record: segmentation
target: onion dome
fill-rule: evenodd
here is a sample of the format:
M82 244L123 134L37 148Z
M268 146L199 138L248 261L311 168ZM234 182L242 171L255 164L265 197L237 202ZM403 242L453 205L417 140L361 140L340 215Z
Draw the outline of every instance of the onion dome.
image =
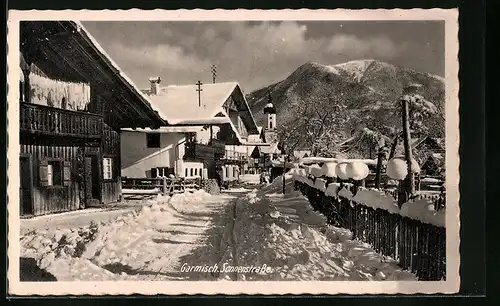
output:
M269 92L268 99L268 103L265 105L264 110L264 114L276 114L276 110L273 103L272 104L272 99L270 94Z

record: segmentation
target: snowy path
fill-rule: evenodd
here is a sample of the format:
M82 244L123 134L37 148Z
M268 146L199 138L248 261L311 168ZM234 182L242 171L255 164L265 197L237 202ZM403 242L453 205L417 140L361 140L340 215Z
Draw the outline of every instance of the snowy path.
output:
M218 266L239 267L243 269L229 269L220 275L218 279L237 280L287 280L291 281L304 280L327 280L334 281L351 280L355 281L416 280L415 275L406 271L402 271L393 260L376 253L368 244L351 239L351 233L347 230L327 225L325 217L313 210L307 199L298 192L292 190L292 180L288 179L286 195L282 194L282 182L279 178L270 185L260 190L255 190L238 199L234 206L234 221L229 223L230 229L222 240L221 252L225 252ZM254 267L262 267L266 265L266 272L250 270Z
M98 222L109 222L124 214L140 209L143 205L148 205L148 202L143 200L141 201L134 200L132 201L127 201L102 208L92 208L62 213L41 216L29 219L20 219L20 226L21 234L25 234L30 231L50 230L54 228L67 229L83 227L89 225L91 221Z
M282 182L278 178L274 183L258 190L225 193L218 196L211 196L201 190L192 194L176 195L172 198L160 196L144 205L140 211L129 213L107 223L75 229L65 229L33 232L23 236L21 246L23 260L33 257L38 266L54 276L59 281L84 280L231 280L235 281L256 280L416 280L415 275L400 269L394 261L378 254L368 244L351 240L351 233L347 230L333 227L327 224L325 217L313 210L306 198L292 188L292 180L288 179L286 195L281 194Z
M56 230L37 230L26 235L21 240L23 258L34 258L40 267L55 276L59 281L80 280L111 280L115 279L136 280L177 280L190 279L193 275L181 272L182 264L193 265L202 263L211 264L218 262L217 247L213 248L213 244L220 240L225 223L226 210L230 203L241 193L223 194L219 196L212 196L202 192L192 195L177 195L172 198L160 197L154 202L149 202L150 206L144 205L139 213L133 212L120 216L116 219L99 227L95 237L87 240L90 231L89 226L82 229L69 229L64 226ZM78 254L79 243L84 246L84 251ZM211 275L195 275L195 277L211 278ZM62 219L73 220L71 214ZM49 224L41 220L42 225Z

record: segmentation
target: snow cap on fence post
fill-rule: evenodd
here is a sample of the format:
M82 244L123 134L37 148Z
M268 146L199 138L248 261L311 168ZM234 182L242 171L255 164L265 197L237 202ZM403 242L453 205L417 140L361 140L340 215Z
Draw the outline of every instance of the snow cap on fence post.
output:
M397 180L401 180L405 179L408 173L408 170L406 162L404 156L396 156L398 157L394 157L388 161L387 166L387 175L391 178ZM415 159L412 159L412 170L415 174L420 172L420 168L418 164Z
M334 178L337 177L336 170L337 163L333 162L327 162L323 164L322 168L322 172L323 176L330 178Z
M307 165L304 165L304 168L306 176L312 174L310 173L311 167Z
M320 166L316 164L315 164L313 165L312 165L310 169L311 169L310 172L311 175L317 178L322 176L322 171Z
M348 164L347 163L346 169L346 173L348 177L352 179L357 181L365 179L368 175L369 173L369 169L367 165L365 163L356 161Z
M348 180L349 178L348 174L347 173L346 168L348 164L347 162L343 162L338 164L337 163L336 169L335 171L337 176L342 180Z

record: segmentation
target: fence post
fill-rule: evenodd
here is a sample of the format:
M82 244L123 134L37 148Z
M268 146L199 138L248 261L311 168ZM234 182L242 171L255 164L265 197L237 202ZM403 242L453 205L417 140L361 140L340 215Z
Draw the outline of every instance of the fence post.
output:
M166 177L163 177L162 180L162 194L165 195L167 194L167 181Z

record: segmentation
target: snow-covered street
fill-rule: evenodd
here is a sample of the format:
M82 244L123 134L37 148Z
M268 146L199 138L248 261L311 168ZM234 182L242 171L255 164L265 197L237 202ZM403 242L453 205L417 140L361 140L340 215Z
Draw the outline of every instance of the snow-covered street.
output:
M350 240L350 231L327 225L324 217L312 209L307 199L298 192L292 190L292 179L287 177L287 193L282 195L282 181L278 178L275 182L259 190L234 190L213 197L203 191L176 195L171 198L160 196L144 204L140 210L127 212L113 220L107 220L77 228L64 228L45 230L34 230L23 234L21 240L21 256L24 261L32 258L40 268L49 273L59 281L82 280L102 281L107 280L366 280L416 280L415 275L400 270L394 261L375 253L367 244ZM25 270L21 272L21 279L32 280L34 276Z

